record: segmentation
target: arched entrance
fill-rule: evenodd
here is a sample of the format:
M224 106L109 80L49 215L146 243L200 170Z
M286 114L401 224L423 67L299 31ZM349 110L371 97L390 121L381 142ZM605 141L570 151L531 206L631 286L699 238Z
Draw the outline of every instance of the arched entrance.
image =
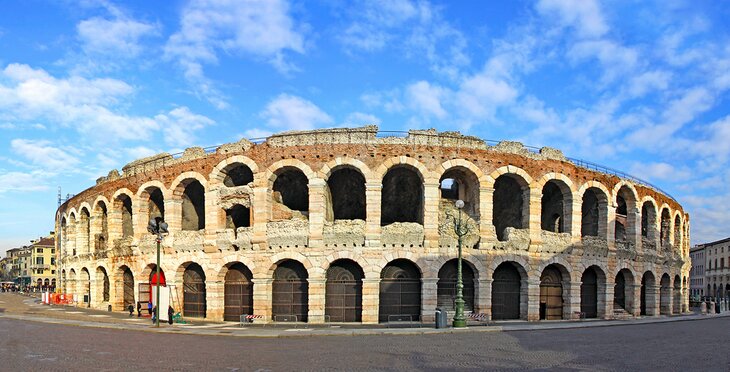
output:
M614 309L622 309L632 315L633 295L633 276L628 269L622 269L617 274L615 278L614 295Z
M546 267L541 276L540 291L540 306L539 311L541 320L557 320L563 318L563 298L562 294L563 290L562 283L562 275L559 270L555 265L551 265Z
M224 321L239 321L242 314L253 314L253 289L252 274L248 268L241 263L235 263L228 268L225 276L224 291Z
M296 316L296 321L306 322L308 317L308 274L304 266L296 260L286 260L278 264L274 272L274 279L272 285L272 315L275 319L278 317L287 317Z
M581 312L584 314L585 318L598 318L598 276L594 267L590 267L584 271L581 280Z
M668 274L664 273L662 276L660 282L660 315L671 315L671 280Z
M420 271L414 263L405 259L397 259L388 263L381 272L381 278L379 298L380 302L379 307L379 322L387 322L391 316L408 317L415 321L420 320L421 296L421 276Z
M203 270L197 263L190 263L185 269L183 276L183 315L187 317L192 317L205 318L206 314L206 294L205 275Z
M364 274L361 268L356 262L346 259L340 259L332 263L327 271L325 306L325 314L329 316L331 322L362 322L362 281Z
M521 281L521 275L513 263L509 262L504 262L497 267L493 274L492 293L492 319L496 320L513 319L520 319L520 313Z
M134 277L132 271L126 266L123 272L123 304L125 311L130 304L134 307L135 303L134 294Z
M444 264L439 271L438 275L437 292L437 307L447 311L454 311L455 307L457 276L457 271L458 259L452 259ZM474 273L470 264L463 259L462 264L463 298L465 302L464 307L464 311L473 311L474 307Z
M56 286L56 280L55 278L51 280L51 289L52 291L55 290Z
M682 283L681 279L679 275L675 275L674 281L673 296L673 301L672 314L680 314L682 306Z
M655 296L654 292L655 286L655 280L654 276L651 272L647 271L642 277L641 292L640 315L655 315Z

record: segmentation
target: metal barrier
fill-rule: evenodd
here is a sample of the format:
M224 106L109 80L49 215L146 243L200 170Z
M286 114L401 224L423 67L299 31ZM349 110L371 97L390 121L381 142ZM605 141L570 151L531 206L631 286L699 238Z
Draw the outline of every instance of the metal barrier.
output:
M404 325L408 324L409 328L413 326L414 322L412 315L404 314L388 314L387 327L389 328L393 325ZM421 322L417 322L418 327L421 328Z
M294 323L294 327L297 328L299 323L297 315L274 315L273 320L274 323Z
M265 316L263 315L242 314L241 316L240 314L240 321L239 325L242 326L253 323L257 319L261 319L261 321L265 326Z
M489 315L485 313L471 313L466 316L468 320L479 321L477 322L485 323L489 322Z

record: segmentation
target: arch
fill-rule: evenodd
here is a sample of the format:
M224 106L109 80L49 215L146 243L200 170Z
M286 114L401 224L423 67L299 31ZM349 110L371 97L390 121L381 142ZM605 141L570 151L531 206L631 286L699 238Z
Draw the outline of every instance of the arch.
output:
M428 183L433 184L437 183L438 179L423 163L413 158L406 156L397 156L384 160L373 172L371 177L375 180L381 180L385 177L386 173L390 171L391 168L399 166L409 166L416 169L416 172L420 177L423 183Z
M526 171L519 167L512 165L506 165L508 166L503 166L492 171L486 179L489 186L493 186L497 179L501 176L505 174L515 178L519 182L522 187L528 187L534 183L533 179Z
M671 220L669 208L665 203L661 208L660 221L660 244L663 249L669 249L671 242L670 238Z
M449 165L451 166L444 170L439 178L440 198L452 200L462 200L464 203L463 211L472 218L478 221L481 215L480 206L480 186L483 182L484 176L482 172L472 164L467 161L458 159L461 161L446 161L441 167Z
M175 198L182 199L181 210L181 218L182 216L181 226L182 230L195 231L201 230L205 228L205 201L206 187L204 182L202 182L197 178L188 176L188 177L181 179L178 176L179 182L173 184L176 186L171 190ZM202 178L198 173L192 172L186 172L182 175L193 173L199 177Z
M540 289L539 318L542 320L550 320L563 319L565 311L564 306L566 302L563 297L563 283L565 276L563 273L567 272L565 268L558 264L549 264L542 272L540 279ZM568 273L567 278L570 278Z
M582 185L577 194L582 196L581 215L581 236L594 236L603 238L607 238L608 216L608 205L609 193L605 186L599 182L595 181L589 181Z
M91 277L89 271L85 266L80 271L80 278L78 284L81 284L81 289L77 284L77 288L79 289L82 299L81 303L82 302L86 304L90 304L92 300L91 297L92 293L91 292Z
M437 307L447 311L454 311L456 295L458 259L451 259L442 265L438 273L437 292ZM463 287L462 292L464 303L464 311L474 311L475 287L475 271L472 264L466 260L462 260L462 279Z
M355 219L366 220L366 177L359 169L348 165L339 165L329 171L326 181L326 198L329 202L326 203L326 216L328 221L339 220L353 220Z
M628 242L635 243L635 238L634 234L636 223L636 207L638 198L635 188L630 184L622 180L614 188L614 196L615 218L613 222L614 238L615 242Z
M240 204L234 204L230 209L225 209L226 219L226 229L233 229L235 233L239 227L251 227L251 218L252 216L250 208L247 207Z
M139 212L146 216L145 222L158 218L164 221L165 219L165 205L164 201L169 194L169 191L164 188L164 184L159 181L150 181L143 184L138 190L137 195L140 205Z
M122 271L122 290L123 306L126 310L130 305L135 306L134 288L135 284L134 276L131 270L128 266L123 266L119 269Z
M276 321L277 318L290 318L295 317L296 321L307 322L308 316L308 273L305 267L299 261L288 259L278 263L273 273L272 292L272 315Z
M679 274L676 274L674 278L673 284L672 303L672 314L680 314L682 307L682 289L687 287L683 287L682 279Z
M630 313L632 312L634 300L634 293L633 289L634 281L634 275L630 269L626 268L623 268L618 271L615 277L614 292L614 309L618 308Z
M97 290L97 297L100 302L110 302L110 282L108 274L106 269L102 266L98 266L96 269L96 281L101 284Z
M642 315L656 315L656 310L655 306L656 302L655 287L655 278L654 274L650 271L646 271L643 275L641 284L640 313Z
M661 278L660 283L660 315L671 315L672 300L671 285L671 280L670 276L666 273L664 273Z
M682 227L681 214L676 210L674 215L673 232L673 247L675 252L681 255L682 247Z
M116 191L113 198L113 207L121 217L119 229L120 235L123 238L131 237L134 233L133 212L133 201L132 197L133 193L126 189L121 189Z
M492 313L492 319L497 320L526 318L527 296L527 273L524 267L518 263L513 261L504 261L497 266L493 271L492 278L492 301L491 305Z
M297 167L289 166L284 166L274 171L275 178L271 184L270 188L273 192L273 198L275 202L281 204L290 209L304 212L309 211L309 184L313 180L307 177L306 173Z
M330 264L326 274L325 309L325 314L329 316L331 322L362 322L362 281L364 277L364 273L359 264L352 260L348 259L338 259Z
M530 195L529 176L522 169L511 167L502 167L491 174L495 175L499 172L505 171L504 173L497 175L493 183L492 208L492 223L496 231L498 241L504 241L508 240L508 235L505 230L509 227L519 229L523 229L529 226ZM515 173L506 171L512 169Z
M586 318L596 318L601 316L605 316L605 311L601 311L605 308L605 289L606 281L605 272L599 266L593 265L587 268L583 273L581 277L581 302L580 309Z
M253 275L247 266L240 262L230 262L224 266L225 275L224 276L224 321L239 321L241 315L246 314L252 315L254 310L253 305L254 298Z
M107 248L107 242L109 238L108 231L108 225L109 221L108 216L108 202L103 196L99 196L94 203L93 212L93 225L91 230L95 232L93 239L95 243L95 252L99 253L105 251Z
M353 168L359 171L365 178L368 183L373 181L371 173L371 169L363 162L357 159L352 158L348 157L337 157L323 165L319 172L322 179L328 179L334 171L340 168L344 167L348 167Z
M195 262L191 262L180 266L184 268L183 279L183 315L189 317L205 318L207 309L206 296L206 277L203 268Z
M559 233L571 232L571 222L573 199L573 184L567 177L561 174L550 173L542 177L537 183L538 187L542 190L541 203L541 229L547 231Z
M388 169L382 180L381 205L381 226L385 226L396 222L410 222L423 224L425 201L425 193L423 173L413 166L406 164L398 164Z
M380 299L379 306L379 321L384 322L388 321L390 316L408 316L410 320L416 321L420 320L421 306L421 273L419 267L412 261L405 259L397 259L388 263L381 272L381 278L379 295Z
M297 159L284 159L276 162L267 167L265 179L268 181L270 189L277 178L277 172L278 172L285 168L295 168L303 173L310 182L317 177L316 173L306 164L301 161Z
M208 191L208 182L204 176L197 172L192 171L188 171L180 174L172 181L170 185L169 192L171 193L170 197L174 197L178 198L182 196L184 190L187 185L195 180L199 182L203 186L204 191Z
M658 212L657 205L653 198L649 196L642 198L641 217L641 236L647 239L649 244L652 244L654 249L656 249L656 242L658 238L657 229L657 218Z
M219 185L225 185L225 180L228 176L228 171L235 168L239 165L245 165L251 173L251 183L255 177L255 174L259 172L259 168L255 161L243 155L235 155L223 160L216 165L209 175L209 179L212 187Z
M82 203L82 206L79 212L79 220L78 225L76 229L77 244L77 248L81 254L91 253L90 247L91 227L91 219L90 206L86 203Z

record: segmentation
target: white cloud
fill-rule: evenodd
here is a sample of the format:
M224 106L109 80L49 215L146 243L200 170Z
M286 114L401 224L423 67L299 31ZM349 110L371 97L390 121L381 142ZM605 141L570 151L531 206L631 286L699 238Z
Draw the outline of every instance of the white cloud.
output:
M285 58L286 52L305 53L305 40L300 30L303 26L297 24L291 16L289 6L286 0L256 0L246 1L224 0L203 0L188 3L182 12L180 30L171 36L164 48L165 56L178 61L184 71L186 78L197 86L198 91L219 108L226 107L225 99L205 76L202 65L218 63L218 52L247 55L267 61L280 71L285 73L297 68Z
M214 124L214 121L205 116L192 113L187 107L178 107L165 114L156 115L155 119L160 126L165 142L171 145L178 146L188 146L193 144L195 137L193 132Z
M634 163L631 167L630 173L638 175L648 180L668 180L678 182L686 181L692 176L692 172L688 169L682 169L665 162L651 162L647 163Z
M518 91L504 80L493 78L487 71L468 77L461 83L457 95L458 106L463 109L470 116L477 119L492 119L498 107L512 102L518 95Z
M594 58L598 60L604 69L602 80L608 82L620 77L627 72L633 72L637 67L639 55L635 49L623 46L613 41L607 40L592 40L588 41L582 41L574 44L568 52L568 57L575 62Z
M253 128L246 130L242 135L236 136L239 138L252 139L256 139L265 138L271 135L273 132L264 129L258 128Z
M15 139L11 141L11 149L17 154L29 160L34 164L50 170L56 171L74 168L79 163L79 159L69 154L65 151L57 147L52 146L51 141L41 140Z
M442 102L446 97L448 91L442 87L433 85L426 81L420 81L409 85L406 89L406 100L409 104L410 107L419 113L428 116L434 116L441 119L445 118L447 116L447 112L442 106Z
M81 21L77 26L77 32L83 48L87 53L95 54L110 55L119 58L132 58L137 56L141 51L140 39L145 36L153 36L159 34L159 26L154 24L142 22L127 18L106 19L99 17L94 17Z
M653 71L648 71L636 76L632 77L629 83L628 92L633 97L640 97L653 90L662 91L668 87L671 74L665 71L660 71L657 70Z
M381 120L377 117L373 115L360 112L353 112L348 115L344 121L342 125L345 126L352 126L375 125L381 125Z
M303 130L312 129L320 125L330 124L334 121L330 116L313 103L300 97L285 94L281 94L268 103L264 110L258 115L267 121L268 125L275 128L287 130Z
M539 13L549 18L556 16L560 26L574 28L580 36L589 38L594 37L601 37L610 30L605 21L599 5L595 0L542 0L535 6Z
M0 173L0 194L10 191L30 192L35 191L44 191L49 189L49 186L44 183L45 181L42 172L32 172L28 173L22 172L8 172L6 173Z

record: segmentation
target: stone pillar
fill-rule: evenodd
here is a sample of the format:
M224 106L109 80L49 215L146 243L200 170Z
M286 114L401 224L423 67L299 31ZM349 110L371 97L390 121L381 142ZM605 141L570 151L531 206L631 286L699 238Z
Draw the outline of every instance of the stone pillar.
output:
M272 322L272 287L273 279L269 278L255 278L252 280L253 284L253 299L254 315L262 315L266 317L266 322Z
M475 281L475 290L476 294L475 303L475 307L474 311L477 313L487 314L488 319L492 320L492 303L491 292L492 285L493 279L481 279L481 278Z
M603 285L601 285L601 281L599 277L597 292L598 302L597 300L598 309L597 314L598 318L608 319L612 319L613 317L614 304L613 300L614 298L615 284L614 280L606 278L604 281Z
M376 278L363 278L362 303L362 323L367 324L377 324L379 315L379 304L380 278L376 276Z
M381 205L382 183L379 182L375 183L366 183L366 220L365 235L367 247L379 248L380 244L380 237L382 229L380 224L381 220Z
M479 226L481 241L479 246L483 249L497 241L496 231L493 226L492 222L493 218L493 210L492 208L494 189L493 187L481 186L479 190L479 207L480 213Z
M308 323L319 324L324 323L325 319L325 300L326 278L308 278Z
M541 203L542 189L532 188L529 191L529 217L528 222L530 241L529 252L536 252L542 243L541 230L541 212L542 208Z
M635 284L632 286L627 284L626 287L633 287L633 295L631 299L631 303L630 306L627 302L627 308L631 308L634 316L636 317L640 316L641 312L641 284Z
M323 179L315 178L310 180L308 185L309 191L309 248L321 247L323 242L323 229L327 207L325 193L327 184Z
M613 201L608 203L607 210L607 219L608 219L606 231L606 235L605 235L608 245L609 251L614 251L616 248L615 240L616 240L615 232L616 216L616 206Z
M217 280L206 280L206 319L216 321L223 321L224 317L225 297L224 289L225 287L224 282Z
M658 316L660 313L659 308L660 310L660 287L655 285L651 286L647 285L646 288L646 309L647 315Z
M641 233L640 210L634 205L629 205L627 201L627 215L626 234L627 240L631 243L633 243L636 250L640 252L641 240Z
M204 244L206 252L213 248L213 252L217 251L217 232L225 228L225 223L221 227L220 223L221 219L225 222L225 217L221 218L221 216L224 212L219 205L218 198L218 194L217 190L206 190L204 197L205 219L205 227Z
M435 322L435 309L437 306L437 286L438 278L422 278L421 293L421 322L430 323Z
M182 199L174 199L171 197L169 198L165 198L164 202L165 210L165 220L168 224L168 230L173 234L182 230Z
M521 304L520 302L521 313L525 313L523 309L527 309L526 317L528 321L538 321L539 319L540 288L540 280L529 279L525 282L524 280L522 283L523 288L527 288L527 303L524 303L523 298L524 296L521 295Z
M571 241L574 243L580 243L582 236L581 228L582 230L582 198L576 195L572 195L573 200L570 204L566 203L564 210L564 214L570 218L566 218L565 223L566 228L568 228L571 235Z
M427 249L438 249L439 231L438 232L439 216L439 203L440 197L439 182L432 183L427 181L424 185L424 217L423 221L424 231L424 247Z
M563 296L564 300L563 311L563 319L580 319L581 303L581 281L573 281L567 278L567 280L563 280Z
M253 234L251 239L254 246L259 245L259 248L266 248L267 234L267 223L270 217L270 204L271 198L269 190L267 187L255 187L253 190L253 195L251 212L253 216L252 221Z

